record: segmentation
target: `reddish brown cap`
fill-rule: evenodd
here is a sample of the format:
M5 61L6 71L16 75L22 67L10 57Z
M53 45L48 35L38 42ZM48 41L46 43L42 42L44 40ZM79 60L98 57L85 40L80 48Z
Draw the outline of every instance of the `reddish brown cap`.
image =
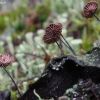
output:
M7 52L6 54L0 55L0 65L2 65L6 66L10 64L12 60L12 58Z
M91 1L87 3L84 8L83 15L85 18L89 18L93 17L93 14L95 14L98 8L98 2L94 1Z
M62 24L60 23L54 23L56 24L53 23L49 25L46 29L45 33L43 37L44 42L48 44L54 43L55 42L59 40L62 30Z

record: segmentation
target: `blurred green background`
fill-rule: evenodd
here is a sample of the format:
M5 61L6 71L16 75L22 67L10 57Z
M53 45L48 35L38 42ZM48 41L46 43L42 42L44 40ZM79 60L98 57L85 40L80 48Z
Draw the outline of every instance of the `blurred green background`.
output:
M52 44L48 45L44 43L42 38L45 33L45 29L50 23L54 23L58 22L62 23L63 26L62 33L66 39L78 55L81 55L85 53L89 50L96 46L98 46L100 42L100 22L99 22L94 18L89 19L85 19L82 15L82 12L85 4L91 0L5 0L6 4L0 4L0 54L6 53L6 52L10 53L13 57L14 61L11 65L7 67L7 69L13 77L18 84L18 85L20 89L23 93L26 91L28 85L31 83L35 82L43 71L43 70L50 59L53 57L59 56L60 54L61 53L56 44ZM0 69L0 90L10 89L12 92L12 96L14 100L18 97L16 89L7 75L3 70L4 69ZM65 54L71 54L67 47L66 47L62 45L63 51L64 49ZM100 6L96 14L99 18L100 14ZM0 2L4 2L4 0L0 0ZM100 4L100 0L97 0L99 4Z

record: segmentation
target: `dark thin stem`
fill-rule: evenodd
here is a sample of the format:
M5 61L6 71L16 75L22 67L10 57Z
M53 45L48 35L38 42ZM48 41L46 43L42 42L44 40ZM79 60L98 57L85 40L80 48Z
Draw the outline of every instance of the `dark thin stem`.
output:
M75 52L63 41L62 41L60 37L59 36L60 41L66 46L67 46L72 53L76 56Z
M62 34L61 35L63 39L64 39L68 46L71 50L76 57L76 53L75 52L69 44Z
M100 19L94 14L93 14L95 18L99 21L100 21Z
M41 76L41 74L36 74L38 75L33 75L32 77L24 79L25 80L21 80L21 81L16 83L18 86L18 84L22 85L24 83L22 82L33 81L35 77L36 78L40 78ZM11 87L15 88L15 84L13 87L12 84L10 84L10 88ZM8 84L8 86L9 86L9 85Z
M55 41L57 44L62 53L63 56L64 54L64 53L60 46L57 42L58 41Z
M95 14L91 12L98 21L100 21L100 20Z
M15 85L17 89L20 96L21 98L21 94L19 90L17 85L12 77L6 69L4 65L2 63L2 67L11 79Z

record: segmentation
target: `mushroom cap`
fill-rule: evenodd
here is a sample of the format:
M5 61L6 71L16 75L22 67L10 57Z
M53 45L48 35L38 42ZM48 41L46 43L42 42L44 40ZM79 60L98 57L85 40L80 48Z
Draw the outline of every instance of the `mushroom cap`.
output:
M12 60L12 58L8 53L4 53L6 54L0 55L0 65L2 65L6 66L10 64Z
M93 17L93 16L96 12L98 8L98 2L94 1L91 1L87 3L84 8L83 15L85 18L89 18Z
M54 43L55 42L59 40L62 30L62 24L60 23L53 23L51 24L47 27L46 28L45 33L43 37L44 42L48 44Z

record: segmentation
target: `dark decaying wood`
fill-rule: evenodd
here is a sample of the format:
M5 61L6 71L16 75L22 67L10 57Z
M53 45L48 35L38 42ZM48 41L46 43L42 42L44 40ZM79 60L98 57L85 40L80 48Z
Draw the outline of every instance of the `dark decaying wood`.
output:
M100 61L97 61L97 59L100 60L100 58L99 54L100 48L98 47L99 48L95 48L88 52L87 53L87 54L82 57L76 57L68 55L69 56L61 56L53 59L47 64L45 69L43 73L38 81L30 85L29 86L28 90L25 93L19 100L38 100L36 96L35 96L33 91L35 90L40 96L40 97L44 99L55 98L53 99L57 100L58 97L63 95L67 89L71 88L73 85L77 83L79 79L86 79L90 78L95 84L100 83L100 72L99 65ZM94 57L93 58L92 55L94 56L94 54L99 55ZM90 57L95 60L91 61L90 59ZM90 61L91 63L87 63L87 61ZM91 64L92 63L93 63L93 66L91 66ZM82 62L83 57L84 59Z

